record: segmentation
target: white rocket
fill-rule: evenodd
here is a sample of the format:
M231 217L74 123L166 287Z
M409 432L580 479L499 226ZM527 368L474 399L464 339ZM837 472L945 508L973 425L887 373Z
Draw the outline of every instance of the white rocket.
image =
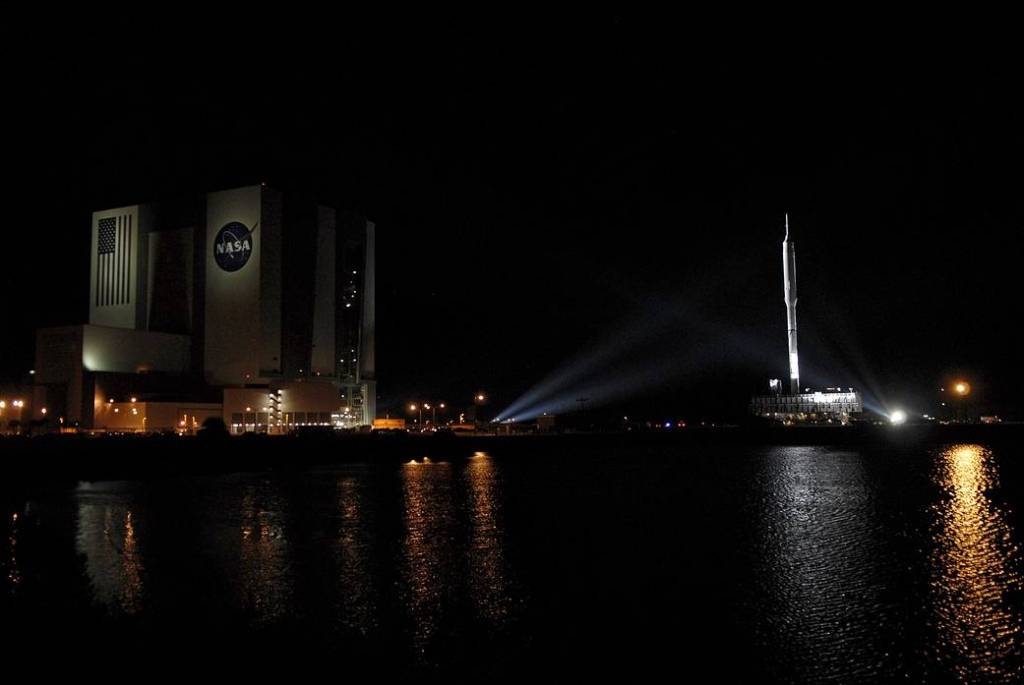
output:
M786 233L783 244L784 298L787 310L788 346L790 374L790 386L792 395L799 394L800 390L797 339L797 326L796 313L797 297L795 243L789 239L788 212L785 216Z

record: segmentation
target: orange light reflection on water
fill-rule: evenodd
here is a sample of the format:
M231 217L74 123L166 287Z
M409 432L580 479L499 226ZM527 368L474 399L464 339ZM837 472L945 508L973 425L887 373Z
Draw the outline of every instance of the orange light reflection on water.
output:
M478 611L491 622L496 624L504 621L510 610L512 602L509 591L500 514L500 484L496 464L486 453L477 452L467 465L465 475L467 483L470 520L470 536L468 553L471 576L470 591Z
M991 451L977 445L957 445L941 452L935 476L944 493L942 501L935 506L936 521L935 548L932 559L933 621L937 633L936 658L949 666L963 682L1019 682L1022 664L1022 612L1007 598L1022 589L1019 546L1003 512L993 504L989 494L997 485L997 474Z

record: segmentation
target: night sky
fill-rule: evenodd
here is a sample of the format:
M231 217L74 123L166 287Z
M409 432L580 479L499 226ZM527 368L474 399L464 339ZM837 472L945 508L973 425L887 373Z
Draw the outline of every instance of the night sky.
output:
M544 31L362 31L355 27L315 36L294 51L263 52L264 38L237 36L248 48L147 49L135 59L77 51L75 59L42 56L8 85L8 215L0 268L4 307L0 376L13 379L31 368L35 328L87 320L89 216L96 209L264 181L283 190L312 190L323 203L364 212L378 227L378 372L382 411L420 399L465 403L477 388L489 392L494 412L546 377L601 351L584 375L597 405L654 418L707 418L741 415L751 394L787 372L781 272L784 211L797 244L801 360L806 385L855 385L883 404L927 411L938 387L956 374L972 379L978 400L1009 417L1022 410L1021 311L1023 109L1019 73L1000 61L913 50L885 55L864 43L855 50L765 44L746 53L698 44L668 29L610 17ZM185 42L210 46L212 36L198 35Z

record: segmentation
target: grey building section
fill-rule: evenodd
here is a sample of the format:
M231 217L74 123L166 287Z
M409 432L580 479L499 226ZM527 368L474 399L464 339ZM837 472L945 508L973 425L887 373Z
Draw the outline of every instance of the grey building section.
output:
M208 382L217 386L264 382L281 374L281 199L280 194L259 185L208 194L205 233L205 318L204 373ZM225 262L234 261L229 271L216 261L219 254ZM239 240L228 240L225 231L235 226L232 236Z
M172 333L191 334L193 329L195 301L193 245L195 230L191 227L151 232L148 236L147 320L145 329Z
M97 405L105 402L111 387L125 388L135 394L144 394L158 388L165 390L169 387L183 389L188 386L190 363L190 340L188 336L105 326L78 325L37 330L35 383L40 401L56 416L63 417L70 423L91 424Z
M260 310L261 340L259 366L260 378L270 378L281 373L282 337L282 237L283 230L282 211L282 198L279 192L261 186L261 209L262 233L257 236L260 247Z
M364 273L362 293L362 315L360 345L361 349L359 373L361 378L368 380L376 380L375 341L375 239L375 223L366 220L365 228L366 244L364 262Z
M336 350L338 374L346 401L344 412L360 424L370 423L376 416L375 319L375 225L360 214L346 213L341 216L338 249L341 276L337 285L338 317L336 328Z
M334 376L336 372L336 275L337 256L336 251L336 210L317 206L317 222L313 320L310 369L315 376Z
M147 299L148 234L152 229L154 219L152 207L145 205L134 205L95 212L92 216L92 234L90 246L90 277L89 324L130 328L144 327Z

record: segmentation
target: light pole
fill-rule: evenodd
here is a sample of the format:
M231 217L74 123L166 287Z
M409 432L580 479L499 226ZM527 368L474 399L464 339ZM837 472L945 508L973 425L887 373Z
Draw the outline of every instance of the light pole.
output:
M963 380L959 380L954 383L953 389L956 397L957 417L957 421L961 423L965 422L964 407L964 401L971 391L971 387L969 383Z
M444 410L446 406L445 402L436 403L424 402L420 405L414 404L410 404L409 410L413 412L418 412L419 421L422 425L422 414L423 410L427 410L431 412L431 424L436 427L437 422L436 417L438 409Z
M475 420L478 426L482 423L482 419L480 410L480 406L485 402L486 398L485 394L481 391L478 391L474 396L475 416Z

